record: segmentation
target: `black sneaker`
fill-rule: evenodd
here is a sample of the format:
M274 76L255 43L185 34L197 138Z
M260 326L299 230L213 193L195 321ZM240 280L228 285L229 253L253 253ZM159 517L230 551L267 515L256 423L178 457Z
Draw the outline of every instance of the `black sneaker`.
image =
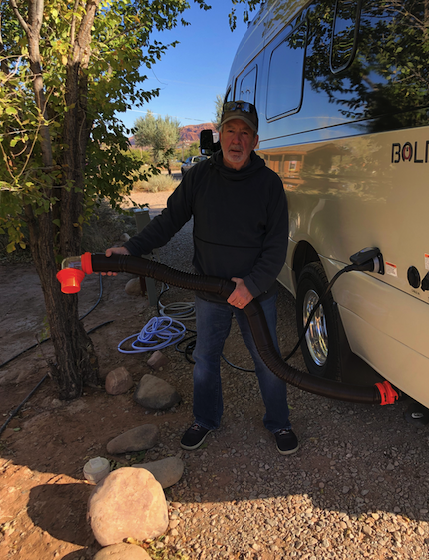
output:
M203 427L196 423L194 423L184 434L181 440L180 444L183 449L188 450L194 450L199 448L203 443L206 437L212 430Z
M287 455L295 453L298 450L299 446L297 438L292 429L282 429L273 434L276 440L276 444L278 452L283 455Z

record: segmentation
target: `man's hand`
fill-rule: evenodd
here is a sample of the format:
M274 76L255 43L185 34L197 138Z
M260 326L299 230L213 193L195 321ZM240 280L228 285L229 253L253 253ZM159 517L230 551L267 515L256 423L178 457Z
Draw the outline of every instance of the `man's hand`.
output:
M235 277L231 279L236 283L236 287L230 296L227 301L232 305L242 310L253 298L253 297L245 285L243 279Z
M121 247L112 247L107 249L105 253L105 257L109 257L113 254L115 254L130 255L129 251L124 247L123 246ZM117 274L116 272L112 272L110 271L106 273L104 272L100 273L104 276L105 275L112 276L110 275L116 276Z

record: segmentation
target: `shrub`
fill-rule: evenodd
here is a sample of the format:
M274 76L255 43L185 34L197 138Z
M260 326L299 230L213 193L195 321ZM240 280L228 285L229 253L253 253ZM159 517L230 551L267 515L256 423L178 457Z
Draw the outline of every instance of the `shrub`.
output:
M82 253L87 251L92 252L103 252L108 248L118 241L123 233L127 233L131 236L137 233L137 230L134 216L128 213L124 214L118 213L114 210L106 200L102 200L98 207L97 206L88 223L83 225L82 238Z
M155 193L158 192L174 190L178 185L179 181L175 180L171 175L159 174L160 175L153 176L147 181L138 181L133 185L133 190L143 192L151 192Z

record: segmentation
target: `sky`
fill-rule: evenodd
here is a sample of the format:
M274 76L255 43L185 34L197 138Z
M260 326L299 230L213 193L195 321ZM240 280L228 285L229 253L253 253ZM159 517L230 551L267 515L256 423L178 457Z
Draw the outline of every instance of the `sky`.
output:
M146 90L159 87L160 91L159 97L155 98L140 108L117 115L127 128L131 128L138 117L144 117L147 110L163 117L168 116L177 118L182 126L212 122L215 118L215 104L217 94L224 95L231 66L237 49L248 25L243 22L243 8L237 5L237 26L233 33L230 29L228 16L232 5L232 0L207 0L212 6L211 10L205 11L194 5L193 0L189 0L192 7L183 14L184 19L192 24L184 28L181 24L172 30L160 33L153 37L165 44L176 40L180 42L175 48L169 48L161 59L149 71L146 67L141 71L149 78L142 84ZM256 13L252 11L250 18Z

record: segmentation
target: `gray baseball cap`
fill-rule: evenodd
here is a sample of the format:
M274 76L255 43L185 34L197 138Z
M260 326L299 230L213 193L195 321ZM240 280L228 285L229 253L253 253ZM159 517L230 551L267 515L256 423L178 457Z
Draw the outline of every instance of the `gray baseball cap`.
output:
M254 132L258 132L258 118L256 109L254 105L248 102L242 101L229 101L224 103L221 120L221 126L234 119L239 119L245 122Z

